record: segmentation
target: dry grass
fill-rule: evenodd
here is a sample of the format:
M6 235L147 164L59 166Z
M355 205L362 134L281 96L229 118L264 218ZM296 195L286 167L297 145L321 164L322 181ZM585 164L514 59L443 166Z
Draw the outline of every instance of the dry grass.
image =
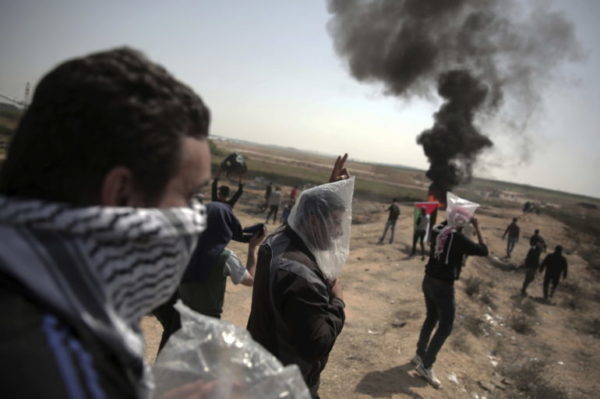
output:
M521 398L525 397L535 399L567 399L568 397L565 391L550 384L544 377L544 370L546 365L545 361L537 359L531 359L523 363L514 363L516 362L507 363L500 369L501 373L513 381L516 391L509 394L509 398Z
M532 335L536 332L533 327L534 323L533 319L523 314L514 314L509 321L509 326L516 332L520 334L527 335Z

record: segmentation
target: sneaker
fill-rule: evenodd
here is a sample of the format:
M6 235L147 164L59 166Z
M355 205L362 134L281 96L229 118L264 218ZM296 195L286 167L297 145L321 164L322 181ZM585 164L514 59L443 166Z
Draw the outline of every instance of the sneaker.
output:
M436 389L440 389L441 388L441 384L440 380L435 377L431 368L428 369L421 365L416 368L416 373L425 380Z
M422 366L423 362L421 356L417 354L415 354L415 355L410 361L415 367Z

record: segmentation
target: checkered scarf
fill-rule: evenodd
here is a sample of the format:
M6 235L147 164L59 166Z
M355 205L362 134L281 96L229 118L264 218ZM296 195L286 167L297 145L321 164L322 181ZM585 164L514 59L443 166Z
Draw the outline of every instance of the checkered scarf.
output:
M132 374L141 397L147 396L153 383L144 362L144 342L139 326L142 317L171 296L177 287L196 243L197 237L206 228L204 207L161 209L114 207L76 207L64 204L18 199L0 196L0 270L22 283L33 295L66 320L79 324L83 323L104 343L110 348Z

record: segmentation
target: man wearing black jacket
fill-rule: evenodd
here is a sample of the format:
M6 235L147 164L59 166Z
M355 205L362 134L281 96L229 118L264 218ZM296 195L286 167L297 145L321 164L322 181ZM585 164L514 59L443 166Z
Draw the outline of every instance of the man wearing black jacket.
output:
M474 227L478 239L478 243L473 242L462 233L462 227L467 222L437 225L433 230L432 243L429 261L426 266L425 276L422 284L427 312L419 337L416 354L412 361L417 367L416 372L437 389L442 385L432 372L432 367L439 351L452 330L456 306L455 302L454 281L458 279L466 256L470 255L481 256L488 256L488 251L481 234L477 220L474 216L470 221ZM454 214L450 212L448 218L451 222ZM432 338L431 335L437 323L437 328ZM460 217L460 212L456 212L457 216ZM460 211L458 208L452 211Z
M315 253L328 250L335 237L345 205L337 196L326 190L312 194L308 189L300 198L297 207L302 211L302 219L299 223L311 229L311 233L303 232L303 227L296 230L294 221L278 230L266 240L259 250L251 310L247 327L253 338L277 357L284 365L296 364L300 369L313 398L318 398L320 375L327 362L329 353L344 325L345 317L341 283L338 277L333 279L324 264L319 264ZM331 180L335 181L347 177L347 171L342 167L346 157L337 160Z
M540 272L543 272L546 268L546 272L544 276L543 290L544 298L547 300L552 297L562 274L563 280L567 278L568 266L566 259L562 254L562 246L558 245L553 253L546 256L540 266Z

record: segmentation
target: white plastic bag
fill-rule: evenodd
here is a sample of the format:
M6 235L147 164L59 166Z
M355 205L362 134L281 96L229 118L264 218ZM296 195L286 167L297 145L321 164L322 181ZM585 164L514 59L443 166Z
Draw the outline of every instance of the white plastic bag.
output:
M172 394L174 390L198 381L216 381L217 388L202 399L222 399L243 397L245 399L282 398L289 399L310 399L310 394L296 365L283 366L280 361L252 339L248 332L228 322L205 316L193 311L179 301L175 306L181 316L182 328L173 334L159 355L153 367L156 386L154 398L159 399L167 392L169 399L186 398L189 393L180 396Z
M455 228L462 227L469 223L475 213L475 212L480 205L465 199L461 198L450 192L447 192L447 209L446 207L448 224Z
M329 280L333 280L339 276L349 254L350 234L352 215L352 203L354 188L354 176L347 179L325 184L303 191L292 209L288 218L288 224L300 237L314 256L321 270Z

